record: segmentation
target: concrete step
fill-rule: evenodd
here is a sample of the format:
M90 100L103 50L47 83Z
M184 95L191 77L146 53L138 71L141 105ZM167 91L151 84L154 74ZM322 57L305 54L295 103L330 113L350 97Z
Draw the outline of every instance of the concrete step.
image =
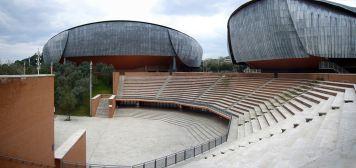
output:
M271 113L277 121L278 122L279 122L285 119L280 113L280 112L275 109L274 110L270 110Z
M290 105L298 111L300 112L303 111L302 105L293 99L292 99L287 103Z
M254 112L255 110L256 114L257 117L263 115L262 111L261 111L260 107L254 107Z
M338 91L333 90L329 90L324 88L314 88L311 90L318 92L333 96L336 96L337 92Z
M295 113L298 111L288 103L286 103L281 106L285 109L286 109L286 112L287 110L290 114L295 115Z
M270 101L270 103L275 107L277 107L281 105L278 101L273 98L268 100Z
M249 122L251 120L250 116L250 113L249 112L245 112L244 114L244 118L245 122Z
M308 150L308 153L310 153L314 155L314 157L317 157L325 153L331 152L331 151L335 149L337 144L338 138L338 131L340 122L341 110L336 110L338 111L332 111L328 113L327 114L324 119L322 123L320 128L316 134L311 146Z
M277 109L285 118L289 118L290 117L294 115L290 112L289 111L289 110L282 106L281 107L277 107Z
M266 118L262 115L257 118L259 122L260 126L262 130L268 127L269 125L266 120Z
M244 117L245 116L241 116L239 117L238 118L238 126L244 125L245 122Z
M309 90L311 91L309 91L304 94L307 94L311 96L326 100L328 99L329 95L328 95L321 93L313 91Z
M249 111L250 115L251 120L252 119L256 119L257 118L256 111L252 109Z
M240 125L239 127L238 125L238 139L243 139L245 136L245 130L244 125Z
M344 98L344 102L347 103L354 102L355 98L355 90L351 88L346 88L345 91Z
M266 106L267 105L261 104L259 104L260 110L261 108L262 113L267 113L268 111L268 110Z
M345 87L336 86L332 85L323 84L319 84L314 87L319 88L321 88L332 91L341 92L345 92Z
M338 93L335 98L331 105L332 109L339 109L342 105L344 102L344 93Z
M276 124L277 122L275 118L274 118L270 112L266 113L264 115L267 121L270 126Z
M308 101L310 100L304 99L304 98L299 96L299 97L294 98L294 100L301 104L304 108L311 108L313 103L314 102Z
M255 133L261 130L261 127L258 120L257 119L253 119L252 121L251 119L252 128L254 133Z
M272 110L270 109L274 109L274 106L268 101L264 101L265 106L266 104L267 109Z
M245 136L248 136L252 134L253 132L252 126L251 122L245 122Z
M317 104L321 102L319 101L323 101L325 99L321 99L313 96L308 95L304 93L305 94L300 95L299 98L303 98Z
M230 123L230 125L228 137L228 142L232 142L237 140L238 138L238 118L234 116L232 116Z

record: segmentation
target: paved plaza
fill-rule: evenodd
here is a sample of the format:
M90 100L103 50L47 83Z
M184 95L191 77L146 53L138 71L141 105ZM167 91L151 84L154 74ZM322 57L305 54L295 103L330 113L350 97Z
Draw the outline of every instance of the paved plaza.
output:
M71 117L72 121L63 121L67 116L56 116L55 121L55 148L58 148L75 130L83 129L87 129L87 162L93 164L118 165L132 165L158 158L174 153L199 144L210 139L226 133L227 129L227 123L215 116L201 113L182 112L171 110L132 108L117 109L114 118L82 117Z

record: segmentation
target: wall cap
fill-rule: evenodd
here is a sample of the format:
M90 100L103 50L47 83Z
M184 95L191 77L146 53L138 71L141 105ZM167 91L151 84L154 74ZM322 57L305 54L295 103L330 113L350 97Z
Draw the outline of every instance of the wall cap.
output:
M86 130L84 129L80 129L74 133L59 147L55 150L55 159L63 159L64 157L72 148L77 142L86 132Z
M56 76L53 74L43 74L37 75L38 74L34 75L0 75L0 78L29 78L44 77L52 77Z

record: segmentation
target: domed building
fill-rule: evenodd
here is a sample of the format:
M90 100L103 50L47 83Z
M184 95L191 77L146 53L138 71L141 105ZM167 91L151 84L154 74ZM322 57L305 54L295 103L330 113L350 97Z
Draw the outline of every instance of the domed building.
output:
M264 72L319 72L328 71L344 72L351 71L355 72L356 68L356 9L354 8L322 0L255 0L245 3L233 12L228 21L228 46L231 57L234 63L247 65L251 68L260 69Z
M43 58L45 63L52 63L68 61L79 63L85 61L93 61L93 63L100 63L112 64L118 71L191 71L200 67L203 51L199 43L194 39L186 34L171 28L155 24L143 22L131 21L106 21L86 24L71 28L60 33L51 38L45 45L43 49Z

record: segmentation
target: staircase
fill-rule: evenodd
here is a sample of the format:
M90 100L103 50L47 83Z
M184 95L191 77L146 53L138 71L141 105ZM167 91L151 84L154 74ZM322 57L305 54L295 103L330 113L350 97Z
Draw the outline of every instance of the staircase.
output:
M337 91L335 96L331 95L325 100L320 100L320 104L316 104L308 108L306 106L302 112L296 112L294 116L287 119L281 122L277 125L271 126L253 135L246 136L242 138L210 151L195 159L194 162L190 162L178 166L187 168L194 167L354 167L355 163L354 159L356 155L356 148L354 148L356 137L355 130L356 132L356 102L356 94L354 88L344 88L344 91ZM325 115L319 115L323 111ZM337 88L335 87L329 86L329 88Z
M166 80L159 90L158 90L156 95L155 98L157 99L160 95L163 90L167 85L171 79L171 76L168 76Z
M109 99L107 98L101 98L96 112L96 117L107 118L109 114L108 115L109 111Z

